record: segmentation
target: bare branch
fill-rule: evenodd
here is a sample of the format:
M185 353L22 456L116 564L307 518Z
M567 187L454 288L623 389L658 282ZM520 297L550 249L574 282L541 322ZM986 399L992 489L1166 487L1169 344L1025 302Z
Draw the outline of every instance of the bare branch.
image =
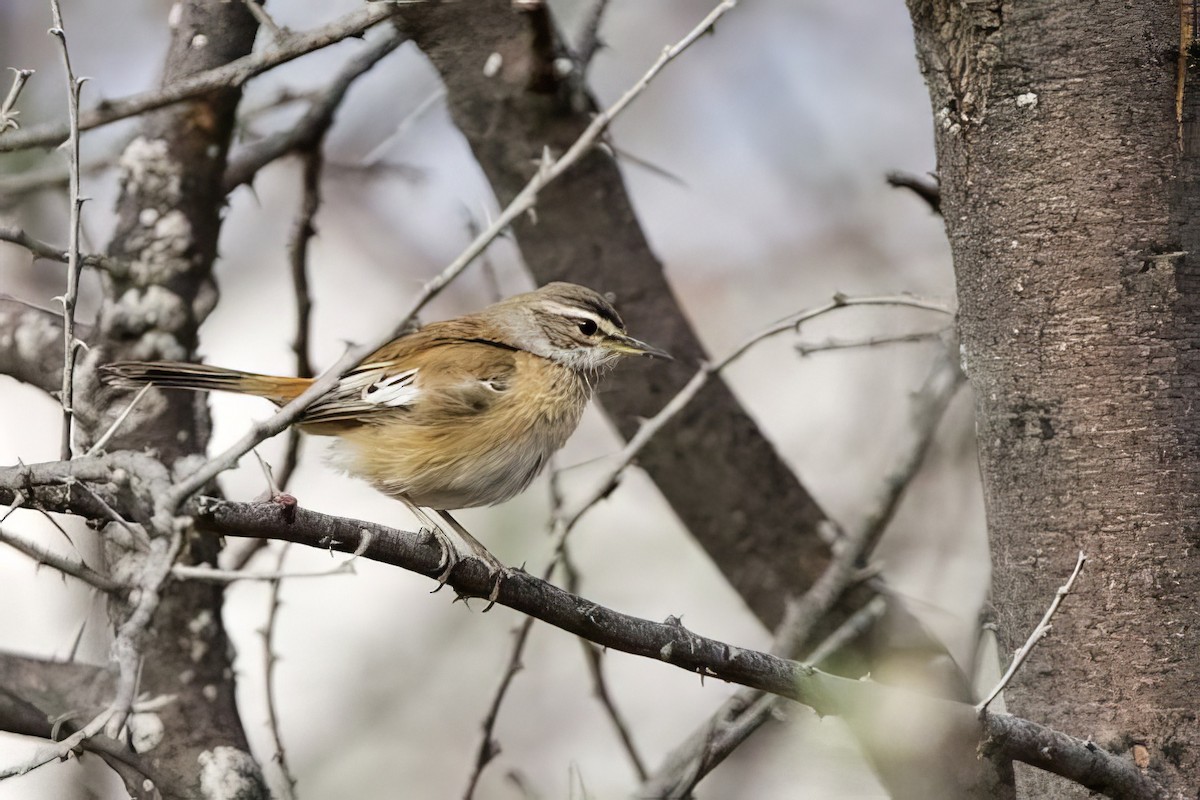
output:
M68 87L68 103L69 135L66 148L69 174L69 231L67 257L67 288L61 299L63 310L63 362L60 400L63 411L60 457L66 461L73 456L73 426L74 370L77 348L80 344L75 335L75 312L81 268L80 253L80 217L82 205L85 201L80 192L79 102L82 84L87 79L76 79L71 62L59 0L50 0L53 22L49 33L59 41Z
M599 29L609 0L593 0L592 6L585 21L575 53L581 76L586 76L587 72L596 53L604 46L599 33Z
M278 46L286 39L292 35L291 31L279 26L258 0L244 0L245 5L260 25L268 30L271 35L274 46Z
M1053 600L1039 623L1019 650L1015 653L1011 664L995 687L976 707L977 712L984 713L989 705L1004 689L1013 678L1036 645L1051 629L1050 622L1065 597L1069 594L1087 559L1084 553L1080 551L1074 570L1066 582L1057 589Z
M0 295L0 338L12 344L0 348L0 374L8 375L51 394L60 389L61 371L60 357L61 317L57 312L31 305L15 298Z
M69 264L70 250L58 248L34 238L17 225L0 225L0 240L7 241L25 248L36 257ZM105 254L84 254L80 253L80 265L103 270L115 275L121 275L127 272L125 265Z
M104 433L89 449L85 455L92 456L102 452L105 446L120 428L138 404L153 386L151 384L147 384L141 388Z
M14 73L14 78L8 94L0 107L0 134L10 129L18 129L19 125L16 118L20 113L14 108L26 82L34 74L34 70L13 68L9 67Z
M808 343L800 342L793 347L801 357L806 357L815 353L849 349L872 348L886 345L908 343L920 343L938 339L948 334L951 329L946 328L941 330L931 331L924 331L902 334L873 336L860 339L829 339L819 342Z
M481 724L482 734L476 753L476 757L463 796L464 800L472 800L480 778L484 769L501 750L492 735L498 718L501 706L513 679L522 668L521 657L535 618L529 615L514 633L514 640L507 663L486 714Z
M301 578L321 578L339 575L354 574L353 559L349 559L330 569L314 572L285 572L279 569L272 572L258 573L241 570L225 570L208 567L177 564L172 568L172 575L178 579L196 580L220 584L225 584L241 581L263 581L278 582L284 579Z
M225 172L224 184L226 193L251 181L260 169L289 153L312 149L329 128L349 89L359 78L408 39L394 28L348 61L331 82L310 104L304 115L294 124L281 131L247 145L231 157Z
M85 131L215 91L241 87L248 80L279 65L362 33L395 13L395 5L386 1L368 4L320 28L293 36L284 45L237 59L224 65L188 77L163 88L100 103L96 108L82 113L79 122L80 131ZM0 153L37 147L53 147L67 140L71 127L60 123L51 123L17 131L0 134Z
M627 723L617 707L609 689L605 675L603 661L604 651L585 639L579 638L592 681L594 695L605 711L616 732L627 757L639 780L644 782L649 774L644 762L633 740L631 732ZM580 576L566 549L563 550L562 564L567 577L567 589L576 594L579 590Z
M941 214L941 194L939 182L935 175L928 178L899 171L892 171L886 177L887 183L893 187L909 189L920 198L926 202L934 213Z
M47 764L64 759L75 749L99 734L114 714L114 709L109 707L96 716L85 726L61 741L50 743L39 747L31 758L22 764L0 770L0 780L22 775Z
M780 333L799 328L803 323L837 310L854 306L878 306L883 305L908 306L950 314L949 309L941 303L902 295L886 296L849 297L836 294L831 301L815 308L798 312L769 325L746 339L718 361L702 366L682 389L652 418L644 422L634 436L630 437L606 475L565 521L565 529L569 531L590 508L609 495L616 485L622 472L634 461L638 454L667 423L684 409L696 396L707 381L734 362L757 344Z
M88 567L83 561L60 555L34 542L0 528L0 543L7 544L35 561L86 583L102 591L110 593L123 593L126 587L111 578Z
M275 672L279 659L274 650L274 639L279 610L281 605L280 596L281 580L275 579L271 584L268 613L265 625L261 632L264 648L264 687L267 703L268 726L275 752L274 760L278 765L282 779L281 794L284 800L291 800L295 797L296 779L288 763L279 722ZM284 543L279 552L276 561L276 573L282 572L284 562L292 543ZM352 559L339 566L348 568L351 564Z

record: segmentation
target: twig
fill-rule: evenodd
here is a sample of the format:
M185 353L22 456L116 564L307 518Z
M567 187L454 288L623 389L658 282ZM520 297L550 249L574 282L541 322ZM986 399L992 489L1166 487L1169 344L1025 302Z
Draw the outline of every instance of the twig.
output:
M36 257L65 263L69 262L69 250L58 248L34 238L21 228L13 225L0 225L0 240L7 241L25 248ZM115 275L121 275L127 272L126 266L117 260L102 254L81 254L79 254L81 265L102 270Z
M388 1L368 4L320 28L294 35L282 46L246 56L175 82L166 87L104 102L96 108L82 113L79 121L80 131L86 131L123 119L199 96L215 90L238 88L250 79L275 67L348 38L358 36L395 13L395 4ZM57 122L0 134L0 153L36 147L53 147L68 139L70 127Z
M279 723L277 689L275 671L279 658L274 651L274 638L280 605L281 580L276 579L271 582L268 613L264 627L261 631L264 649L264 690L266 697L268 727L275 753L274 760L278 765L281 779L280 792L284 800L291 800L295 797L297 781L288 763ZM291 544L286 542L280 549L276 561L276 571L281 572ZM351 559L340 566L351 566Z
M8 95L0 106L0 134L10 129L19 129L19 124L15 118L20 114L14 107L22 91L25 84L34 73L32 69L9 68L15 73Z
M492 736L501 706L513 679L522 668L521 657L535 618L529 615L515 632L513 645L506 666L481 725L482 735L476 754L476 758L463 795L464 800L472 800L479 780L485 767L491 762L500 751L499 745Z
M309 377L313 374L310 351L312 304L308 275L308 262L311 242L316 233L315 218L321 204L320 179L323 162L322 148L324 136L332 123L333 116L351 82L394 48L394 44L389 47L377 48L361 56L354 68L345 68L330 90L319 117L313 117L314 105L306 116L316 120L311 123L313 139L307 142L303 162L302 177L303 199L288 247L293 290L296 304L296 330L293 344L297 376ZM280 598L283 574L279 574L271 583L267 617L262 631L264 654L264 688L267 704L268 726L275 752L274 760L279 769L281 793L284 800L292 800L296 794L297 780L288 762L279 721L275 669L279 660L274 651L274 639L281 602ZM298 464L302 440L300 432L294 427L289 429L286 454L279 481L281 488L288 485ZM277 556L275 572L280 573L291 543L285 543ZM353 558L338 567L351 571Z
M25 774L49 763L65 759L70 753L98 734L112 718L115 712L114 708L110 706L95 717L86 725L68 737L60 741L40 746L29 760L19 765L0 770L0 780Z
M481 735L471 773L463 796L465 800L471 800L483 771L500 751L499 745L493 737L495 727L503 701L516 674L522 667L522 656L534 622L534 617L527 617L514 632L514 637L506 665L481 724ZM562 507L562 497L558 478L560 473L552 459L548 482L551 504L550 515L552 532ZM543 572L543 580L550 580L559 562L556 554Z
M894 170L886 176L887 183L893 187L909 189L928 204L932 211L938 214L942 213L940 206L941 199L940 188L936 175L928 178Z
M802 358L815 353L839 350L878 347L876 346L905 343L919 343L937 339L947 334L947 329L934 331L925 331L902 334L873 336L860 339L841 340L832 338L821 342L805 343L798 343L793 347Z
M72 458L74 367L77 348L80 344L75 335L75 308L78 296L78 286L81 268L80 257L80 213L84 199L80 193L79 101L81 88L86 79L76 79L71 62L59 0L50 0L53 22L49 33L59 40L68 86L69 134L67 144L70 212L69 217L69 235L67 255L67 285L65 294L60 297L63 308L63 321L64 359L60 399L63 411L60 459L65 460Z
M340 575L355 574L353 559L349 559L330 569L314 572L285 572L279 571L254 573L241 570L226 570L208 567L177 564L172 569L172 575L177 578L224 584L247 580L252 581L268 581L276 583L284 579L299 578L319 578Z
M1053 600L1037 626L1023 645L1015 654L1012 662L998 683L984 699L975 707L977 712L981 714L985 713L988 706L1004 689L1013 678L1036 645L1051 629L1050 622L1063 600L1071 590L1086 561L1085 553L1080 552L1075 566L1068 580L1057 589Z
M686 407L710 378L729 366L757 344L780 333L797 329L804 323L839 309L855 306L874 306L885 305L906 306L948 314L952 313L945 305L938 302L903 295L852 297L837 294L826 304L790 315L769 325L746 339L718 361L703 365L674 397L653 417L643 423L622 449L606 475L566 520L564 530L570 530L588 510L610 494L622 473L634 460L638 454L669 421Z
M259 170L288 153L311 149L323 138L353 83L408 38L394 29L349 60L324 90L313 99L304 115L294 124L281 131L247 145L232 156L225 171L224 188L227 193L252 180Z
M99 494L85 481L79 481L69 478L63 481L67 486L77 486L89 494L112 521L123 527L130 535L133 542L137 544L143 551L148 551L151 547L150 541L145 531L138 527L133 525L125 519Z
M34 542L0 528L0 543L7 544L35 561L86 583L104 592L120 594L124 592L126 587L109 577L90 568L81 560L76 560L56 553Z
M367 345L352 348L311 384L304 392L266 420L255 425L236 443L190 476L176 484L163 498L162 510L172 511L219 474L233 466L239 458L260 442L286 428L314 401L332 389L346 372L406 328L415 314L468 266L515 220L535 205L539 191L581 159L607 127L646 87L658 73L712 27L716 20L735 6L735 0L724 0L675 45L668 47L644 75L610 107L598 115L562 156L553 161L547 151L537 172L490 226L486 229L443 271L425 283L394 330Z
M274 46L278 46L291 36L291 32L277 24L272 17L258 0L244 0L244 4L261 26L266 28L271 34Z
M92 456L102 451L104 447L128 417L152 386L151 384L145 384L138 392L100 438L88 450L85 455Z
M585 22L579 38L579 44L576 50L575 56L579 66L580 75L585 76L596 53L604 46L599 34L599 29L609 0L594 0L590 11Z
M629 727L616 705L609 690L603 667L603 651L584 638L579 638L592 681L594 695L605 711L639 780L644 782L649 777L644 761L636 747ZM564 549L562 563L567 579L567 589L575 594L579 591L580 576L566 549Z

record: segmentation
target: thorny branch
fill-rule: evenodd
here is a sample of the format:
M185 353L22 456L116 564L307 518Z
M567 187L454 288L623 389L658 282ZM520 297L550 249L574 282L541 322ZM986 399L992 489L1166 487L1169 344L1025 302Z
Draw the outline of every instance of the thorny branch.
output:
M34 70L11 68L14 73L14 78L8 94L0 107L0 134L10 129L18 129L19 125L16 118L20 113L14 108L27 80L34 74Z
M87 79L77 79L72 66L59 0L49 0L54 24L49 33L59 41L68 87L69 136L67 146L69 177L69 231L67 257L67 285L65 294L60 297L63 308L63 362L60 398L63 412L60 458L67 461L73 454L72 440L73 430L74 370L77 348L80 344L75 335L75 312L81 268L80 257L80 215L84 199L80 193L79 101L82 84Z
M497 602L602 646L667 663L686 670L774 693L807 704L821 713L837 713L845 700L872 701L862 694L904 691L829 675L802 663L708 639L685 628L674 618L659 624L616 612L519 571L502 582ZM248 504L201 498L184 508L200 528L219 535L272 538L351 553L433 577L441 573L442 549L434 537L299 509L289 521L274 503ZM116 453L102 458L81 457L72 461L0 468L0 503L10 503L19 491L31 507L61 512L100 516L95 500L62 484L67 477L93 482L93 490L113 506L130 505L122 509L128 518L137 519L155 513L156 498L169 479L165 469L147 455ZM1133 764L1093 745L1005 715L989 715L979 720L971 705L914 696L935 714L966 715L982 738L995 735L998 751L1008 755L1006 742L1014 742L1011 758L1024 761L1040 758L1028 750L1030 740L1052 735L1055 758L1048 768L1057 774L1078 774L1082 763L1102 763L1093 774L1103 776L1103 787L1116 786L1133 798L1159 798L1157 786ZM466 559L447 581L462 596L488 597L495 585L489 567L474 559ZM137 487L126 487L114 482L116 475L138 476Z
M394 28L348 61L330 83L310 104L308 109L296 123L277 133L272 134L245 146L232 156L226 168L224 187L227 193L252 180L259 170L288 153L311 150L329 128L349 89L357 79L406 41L406 37Z
M215 91L239 87L252 78L282 64L351 37L358 36L395 13L395 5L387 2L372 2L320 28L293 35L281 46L243 57L227 64L196 74L163 88L104 102L95 108L81 113L78 128L85 131ZM49 123L18 131L0 133L0 153L38 147L55 147L68 139L71 126L58 123Z
M21 228L13 225L0 225L0 241L6 241L23 247L36 257L66 263L70 260L70 250L58 248L34 238ZM85 254L79 253L79 265L95 268L117 275L123 274L127 271L125 266L118 261L104 254Z

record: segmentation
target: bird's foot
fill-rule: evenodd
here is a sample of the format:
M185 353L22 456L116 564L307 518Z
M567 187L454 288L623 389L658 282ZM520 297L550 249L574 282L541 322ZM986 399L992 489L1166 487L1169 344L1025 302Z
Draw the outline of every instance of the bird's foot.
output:
M431 593L435 593L445 586L453 570L462 561L462 556L451 538L439 527L435 525L421 530L429 532L441 546L443 557L438 565L439 573L436 579L438 584Z

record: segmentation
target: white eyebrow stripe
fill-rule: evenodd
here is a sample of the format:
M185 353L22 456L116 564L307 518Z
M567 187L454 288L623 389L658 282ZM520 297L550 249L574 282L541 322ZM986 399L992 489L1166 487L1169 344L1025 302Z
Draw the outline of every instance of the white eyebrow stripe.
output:
M570 306L548 300L544 305L547 310L570 318L591 320L596 324L599 330L607 335L622 332L619 328L606 318L588 310L574 306Z

